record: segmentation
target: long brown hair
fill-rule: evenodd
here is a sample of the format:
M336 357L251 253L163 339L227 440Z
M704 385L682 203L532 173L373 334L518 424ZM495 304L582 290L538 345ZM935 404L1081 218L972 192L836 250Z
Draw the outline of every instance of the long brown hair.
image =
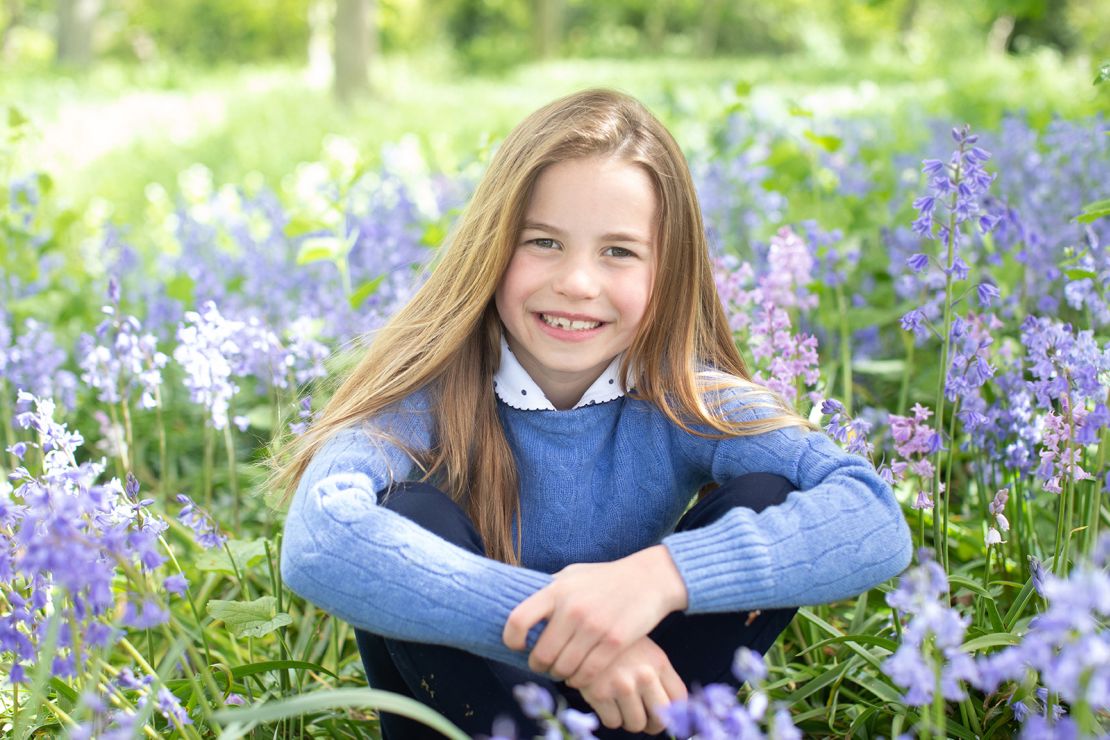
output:
M492 299L515 247L534 184L545 167L564 160L605 155L643 166L657 189L657 269L648 308L621 366L622 378L634 371L636 396L654 403L668 418L688 431L707 426L712 436L754 434L787 426L807 426L807 422L766 389L754 385L737 349L715 286L700 210L686 161L670 133L642 104L628 96L608 90L589 90L558 99L531 114L502 142L429 277L412 299L374 336L357 367L350 373L308 431L294 441L270 477L271 489L291 493L314 455L334 433L377 415L422 388L429 392L434 419L432 449L408 451L428 476L435 476L468 514L481 535L490 558L519 564L521 542L512 543L511 524L520 517L518 479L513 457L499 421L491 379L499 363L501 327ZM704 399L720 396L712 391L736 387L756 391L773 413L756 421L738 423L726 419L715 404Z

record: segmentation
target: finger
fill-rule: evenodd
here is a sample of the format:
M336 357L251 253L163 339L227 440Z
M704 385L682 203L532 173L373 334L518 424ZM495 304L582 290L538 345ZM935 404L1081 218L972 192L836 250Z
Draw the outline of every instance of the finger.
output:
M631 732L642 732L648 722L643 700L638 690L634 690L629 693L622 693L617 696L617 703L622 717L621 724L624 730Z
M539 638L529 655L529 668L535 672L546 673L550 671L558 658L574 638L575 625L572 621L560 616L553 616L541 633Z
M657 734L665 729L665 724L660 716L659 711L671 703L667 693L661 681L654 681L641 691L647 713L647 723L645 731L651 734Z
M551 675L559 680L575 675L580 669L583 663L594 652L596 643L591 643L589 637L579 629L571 638L559 654L553 664L550 671Z
M595 711L600 722L606 727L611 729L615 729L621 727L621 714L616 701L609 699L592 701L584 695L583 696Z
M672 703L679 700L686 699L688 695L688 689L673 667L669 662L659 673L660 680L667 699L667 703Z
M573 673L566 681L567 685L576 688L588 685L594 681L605 669L609 667L621 652L621 646L616 640L604 637L591 646L588 653Z
M554 601L546 587L536 592L516 606L507 618L502 637L504 644L512 650L523 650L526 646L526 639L530 630L536 623L550 615L554 605Z

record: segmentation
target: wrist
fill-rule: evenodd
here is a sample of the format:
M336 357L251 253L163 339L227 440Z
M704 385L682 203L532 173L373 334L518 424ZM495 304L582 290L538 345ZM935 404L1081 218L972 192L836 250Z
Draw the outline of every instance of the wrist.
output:
M685 610L688 606L688 595L685 583L667 548L661 544L641 551L632 556L642 560L652 589L657 592L667 613Z

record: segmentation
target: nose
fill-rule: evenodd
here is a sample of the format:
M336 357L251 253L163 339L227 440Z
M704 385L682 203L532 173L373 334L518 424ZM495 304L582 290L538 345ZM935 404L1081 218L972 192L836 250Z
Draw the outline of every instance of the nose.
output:
M597 271L597 267L587 258L582 257L568 256L558 268L552 283L554 291L571 299L582 300L596 298L600 293L600 277Z

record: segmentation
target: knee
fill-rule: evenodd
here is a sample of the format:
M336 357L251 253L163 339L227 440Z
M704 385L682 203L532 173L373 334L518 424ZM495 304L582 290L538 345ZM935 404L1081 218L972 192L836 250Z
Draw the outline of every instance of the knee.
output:
M431 484L420 482L400 482L390 487L382 497L380 505L406 518L445 540L470 551L485 555L484 545L479 534L464 510L446 494Z
M730 506L741 506L752 509L758 513L766 508L784 503L789 493L798 490L789 480L779 475L768 473L752 473L728 481L710 495L713 497L721 497L721 503Z

